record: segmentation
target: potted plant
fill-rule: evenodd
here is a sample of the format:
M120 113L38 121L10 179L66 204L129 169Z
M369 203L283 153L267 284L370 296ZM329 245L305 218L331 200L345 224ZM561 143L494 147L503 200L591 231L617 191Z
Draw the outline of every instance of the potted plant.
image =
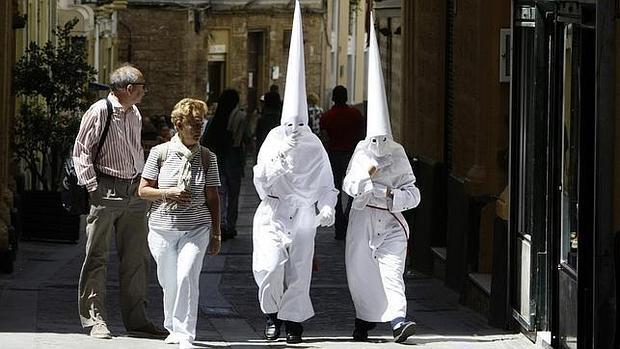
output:
M29 189L20 193L21 210L24 237L69 240L78 240L74 230L79 230L79 217L69 216L62 210L59 191L62 178L64 161L70 154L81 120L82 113L89 104L88 83L94 80L96 71L87 62L86 41L79 37L72 37L71 32L79 20L73 19L64 25L56 28L53 32L53 38L42 46L32 42L24 54L15 65L13 73L13 93L20 98L20 104L12 140L14 153L17 159L21 160L30 176L30 181L23 186Z

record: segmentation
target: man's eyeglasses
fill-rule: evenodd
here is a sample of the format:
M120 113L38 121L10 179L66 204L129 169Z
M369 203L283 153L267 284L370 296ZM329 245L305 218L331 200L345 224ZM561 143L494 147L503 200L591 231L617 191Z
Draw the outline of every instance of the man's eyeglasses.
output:
M140 82L142 83L135 82L137 83L131 83L127 85L139 85L143 86L144 90L147 91L148 91L147 83L145 82Z

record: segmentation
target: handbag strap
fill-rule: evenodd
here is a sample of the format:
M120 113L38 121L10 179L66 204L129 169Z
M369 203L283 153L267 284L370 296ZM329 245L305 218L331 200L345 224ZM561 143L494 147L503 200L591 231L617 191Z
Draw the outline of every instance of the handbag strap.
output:
M106 123L97 147L97 151L94 158L93 162L93 166L96 163L101 149L106 140L110 125L113 112L113 110L112 105L110 101L107 97L105 98L107 109L107 114Z

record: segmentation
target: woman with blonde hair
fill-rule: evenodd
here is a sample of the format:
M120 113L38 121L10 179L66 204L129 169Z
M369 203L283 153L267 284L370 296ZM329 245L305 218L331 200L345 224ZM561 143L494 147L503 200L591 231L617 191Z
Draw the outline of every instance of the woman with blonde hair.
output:
M210 255L218 255L221 245L219 199L217 188L220 184L216 155L198 144L201 134L201 128L207 109L205 102L196 99L186 98L176 104L171 114L171 119L177 132L170 141L153 147L145 164L139 189L139 196L153 202L148 215L149 232L148 237L149 248L157 264L158 279L163 291L164 315L164 327L171 333L164 342L172 344L178 343L180 348L191 347L196 335L196 326L198 305L199 279L205 253L208 249Z

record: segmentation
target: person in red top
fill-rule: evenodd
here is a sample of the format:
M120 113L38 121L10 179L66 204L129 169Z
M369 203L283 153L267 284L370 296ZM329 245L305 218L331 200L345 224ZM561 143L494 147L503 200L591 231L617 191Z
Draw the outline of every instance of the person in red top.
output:
M364 138L363 118L359 110L347 105L348 95L347 90L344 86L338 85L332 90L332 99L334 106L323 115L320 120L320 126L326 145L333 173L335 187L340 190L342 189L343 180L346 173L347 167L357 143ZM335 209L336 213L335 230L335 239L344 241L346 233L348 221L348 217L351 206L351 201L350 199L343 213L342 200L339 194Z

